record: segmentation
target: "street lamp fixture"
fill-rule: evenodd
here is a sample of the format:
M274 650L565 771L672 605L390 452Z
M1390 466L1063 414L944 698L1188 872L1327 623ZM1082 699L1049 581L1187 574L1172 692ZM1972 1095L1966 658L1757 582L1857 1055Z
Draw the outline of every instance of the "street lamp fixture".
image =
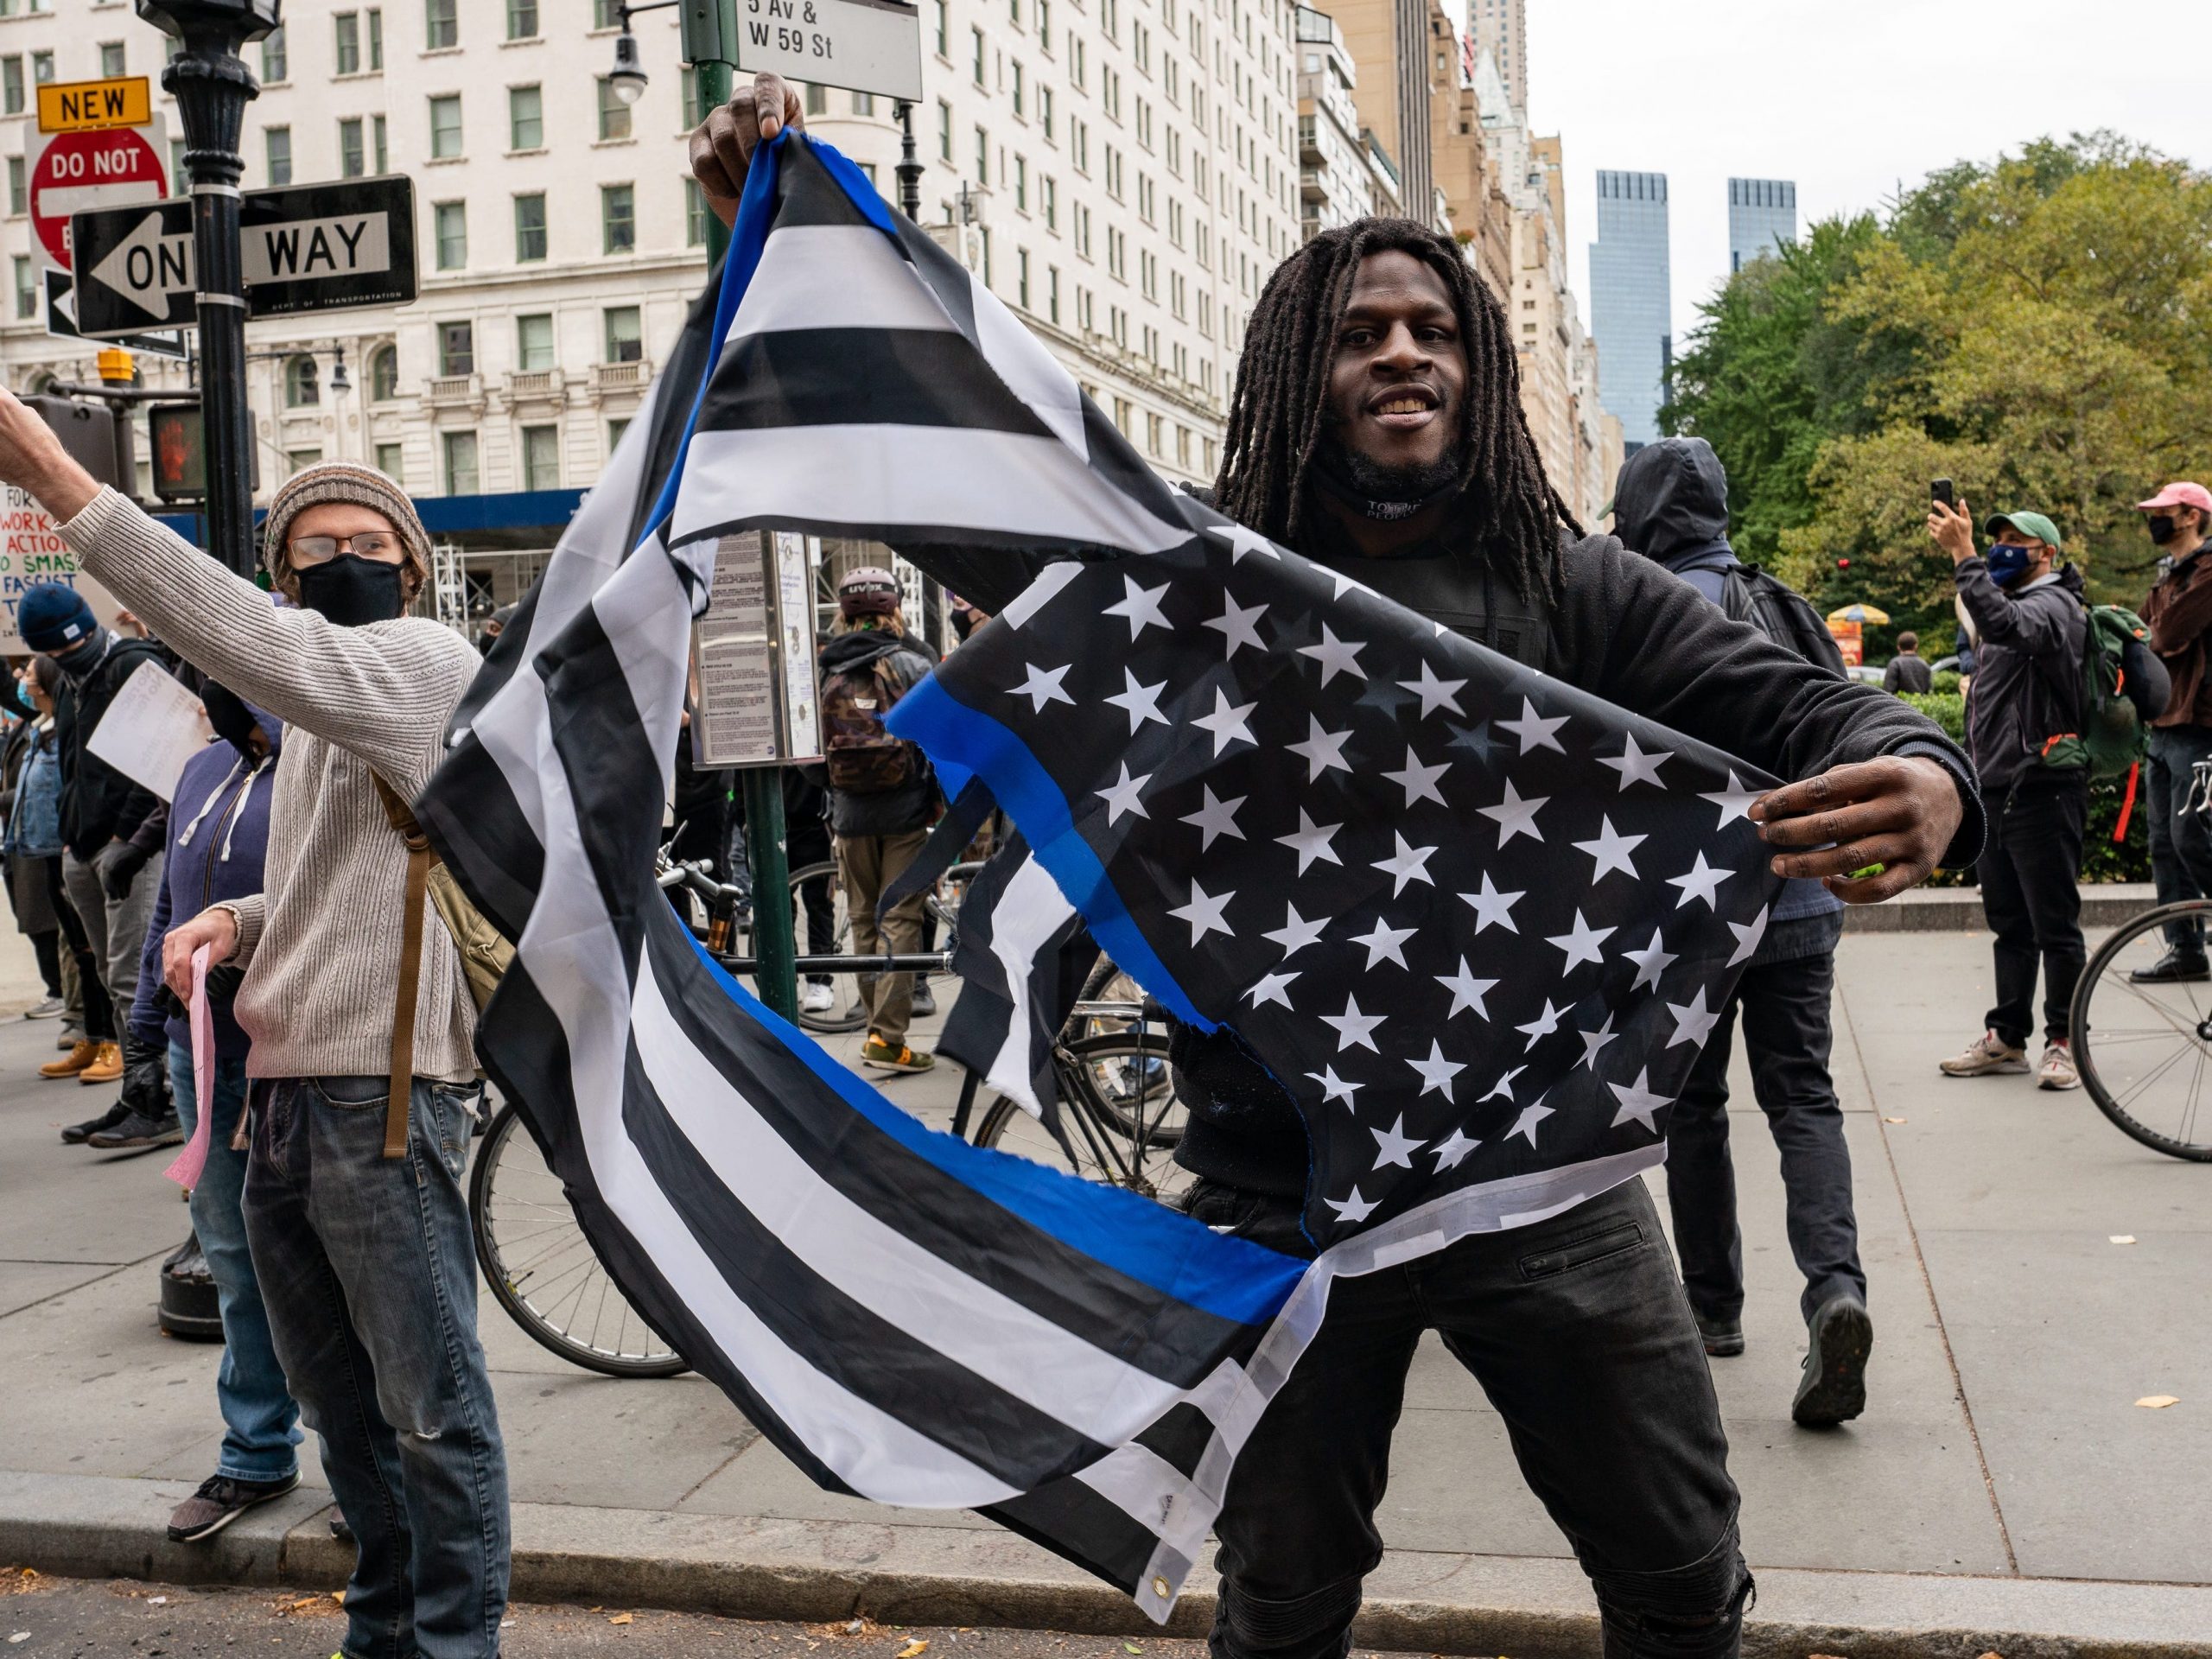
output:
M615 42L615 63L607 78L616 99L626 106L634 106L644 94L649 78L643 67L639 43L631 29L631 19L636 13L667 9L680 3L683 0L650 0L649 3L618 7L619 32Z

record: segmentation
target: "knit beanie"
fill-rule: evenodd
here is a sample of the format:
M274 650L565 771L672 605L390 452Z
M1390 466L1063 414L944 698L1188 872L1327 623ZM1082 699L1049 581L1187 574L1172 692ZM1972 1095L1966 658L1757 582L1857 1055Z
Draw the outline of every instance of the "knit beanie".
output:
M37 653L64 651L93 635L99 625L88 603L73 588L60 582L46 582L31 586L16 603L16 626L27 646Z
M416 508L398 483L379 470L359 462L334 461L315 463L295 474L279 487L265 515L264 561L273 578L281 579L289 569L286 550L291 524L302 511L320 504L341 503L372 508L389 519L400 537L408 563L426 581L431 567L429 540Z

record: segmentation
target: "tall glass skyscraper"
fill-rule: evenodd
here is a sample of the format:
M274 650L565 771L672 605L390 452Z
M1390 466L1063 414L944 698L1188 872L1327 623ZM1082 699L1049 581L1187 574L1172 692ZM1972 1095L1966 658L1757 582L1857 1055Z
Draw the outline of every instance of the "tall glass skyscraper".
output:
M1794 244L1796 237L1796 207L1794 181L1732 178L1728 181L1729 202L1729 231L1732 274L1764 254L1774 254L1777 244Z
M1671 319L1668 183L1665 174L1602 170L1598 174L1597 238L1590 246L1592 325L1606 408L1619 417L1629 453L1660 437L1658 413L1668 397L1671 370Z

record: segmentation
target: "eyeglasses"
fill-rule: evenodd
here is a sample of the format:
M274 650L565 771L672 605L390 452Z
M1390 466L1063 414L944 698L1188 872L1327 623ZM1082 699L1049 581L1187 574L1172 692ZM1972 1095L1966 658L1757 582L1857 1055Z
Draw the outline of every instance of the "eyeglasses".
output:
M344 552L358 556L373 559L397 553L401 546L397 537L391 532L369 531L342 538L318 535L292 539L288 545L293 563L320 563Z

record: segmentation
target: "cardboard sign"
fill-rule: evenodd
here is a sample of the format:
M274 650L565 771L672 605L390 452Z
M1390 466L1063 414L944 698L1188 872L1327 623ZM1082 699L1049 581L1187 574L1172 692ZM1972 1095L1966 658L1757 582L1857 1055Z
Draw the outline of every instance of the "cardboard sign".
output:
M117 692L86 745L87 752L167 800L173 800L179 777L185 766L214 735L197 697L154 661L143 663Z
M29 588L43 582L59 582L72 587L86 598L101 624L113 627L121 607L111 594L79 569L74 556L60 534L58 523L28 492L11 486L0 487L0 655L15 656L30 654L16 626L16 607Z

